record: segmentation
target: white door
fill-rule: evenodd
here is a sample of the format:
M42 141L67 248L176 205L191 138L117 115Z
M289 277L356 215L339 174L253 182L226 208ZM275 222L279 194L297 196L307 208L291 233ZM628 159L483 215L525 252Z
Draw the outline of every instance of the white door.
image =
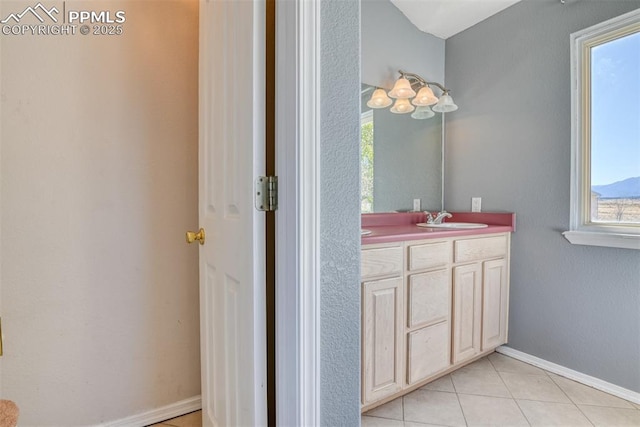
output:
M261 426L267 423L266 395L265 262L265 214L254 209L253 191L255 178L264 173L265 163L265 5L263 1L200 0L200 80L199 213L200 225L206 232L205 244L200 247L200 298L203 425L208 426Z

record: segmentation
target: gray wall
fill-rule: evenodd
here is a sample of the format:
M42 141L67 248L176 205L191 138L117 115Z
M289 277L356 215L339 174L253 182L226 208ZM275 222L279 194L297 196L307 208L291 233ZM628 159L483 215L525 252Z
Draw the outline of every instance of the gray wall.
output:
M325 0L321 2L321 154L321 186L320 215L321 237L321 310L321 425L326 426L358 426L360 417L360 253L359 154L359 48L359 1Z
M517 212L518 230L513 236L512 255L509 346L640 393L640 251L572 245L559 234L569 228L570 160L570 33L640 7L640 1L568 1L564 6L558 2L525 0L446 41L446 83L456 89L455 98L460 110L447 116L446 208L450 210L469 210L471 196L483 196L483 210L506 210Z
M362 48L361 56L362 78L363 82L371 85L391 88L398 77L397 71L401 67L404 71L416 73L427 79L443 82L445 67L444 61L445 53L445 44L444 40L420 31L388 0L361 0L361 8L362 18L361 22Z

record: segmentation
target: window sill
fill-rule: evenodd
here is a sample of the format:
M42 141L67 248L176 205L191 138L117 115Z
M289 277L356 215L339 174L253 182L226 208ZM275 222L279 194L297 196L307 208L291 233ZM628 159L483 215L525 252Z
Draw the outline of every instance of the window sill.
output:
M631 249L640 250L640 235L604 232L582 231L567 231L562 233L565 238L572 244L608 247Z

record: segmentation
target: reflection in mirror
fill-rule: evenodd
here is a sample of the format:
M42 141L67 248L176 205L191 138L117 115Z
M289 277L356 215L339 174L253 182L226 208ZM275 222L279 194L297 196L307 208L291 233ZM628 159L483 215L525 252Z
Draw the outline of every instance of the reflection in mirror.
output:
M405 211L413 210L413 199L420 199L420 210L438 211L442 210L442 178L443 174L442 159L442 114L438 113L428 119L415 119L409 114L394 114L388 109L371 109L366 105L375 87L363 83L361 93L361 213Z

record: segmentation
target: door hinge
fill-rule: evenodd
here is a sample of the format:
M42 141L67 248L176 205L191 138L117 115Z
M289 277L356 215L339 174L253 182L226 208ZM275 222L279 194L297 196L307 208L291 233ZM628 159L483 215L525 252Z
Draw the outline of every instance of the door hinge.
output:
M261 176L256 179L255 192L256 197L255 202L256 209L260 211L275 211L278 207L278 176Z

